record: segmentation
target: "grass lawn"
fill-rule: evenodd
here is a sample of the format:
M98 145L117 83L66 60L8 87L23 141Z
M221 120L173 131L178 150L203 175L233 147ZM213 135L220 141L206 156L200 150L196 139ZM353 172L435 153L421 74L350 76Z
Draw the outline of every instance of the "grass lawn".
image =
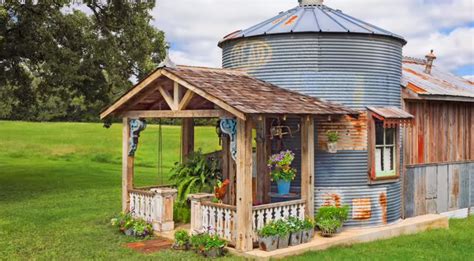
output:
M121 125L116 123L108 130L100 124L0 122L0 259L10 260L17 259L46 259L73 260L96 259L137 259L180 260L199 259L196 255L189 253L167 251L149 255L143 255L121 247L124 243L132 240L116 232L109 225L109 219L121 209ZM291 260L341 260L366 259L389 260L393 259L428 260L438 259L449 260L474 260L474 217L467 220L452 221L450 231L438 230L421 234L343 248L336 248L321 252L291 258ZM136 186L166 183L168 177L157 177L157 126L150 126L142 134L136 161ZM179 127L164 127L163 142L164 174L168 173L169 169L179 157ZM197 137L197 147L202 147L204 151L209 152L219 148L215 129L211 127L200 127L196 129ZM238 259L233 256L227 259Z

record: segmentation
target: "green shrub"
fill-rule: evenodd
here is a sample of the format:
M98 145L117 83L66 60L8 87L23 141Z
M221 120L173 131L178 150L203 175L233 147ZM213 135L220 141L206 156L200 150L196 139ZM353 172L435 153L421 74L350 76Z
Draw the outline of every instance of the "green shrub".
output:
M335 219L339 220L342 224L343 223L348 220L349 210L349 206L338 207L332 206L324 206L319 209L316 217L316 221L319 222L320 220Z
M191 218L191 212L190 208L187 204L186 202L175 202L174 206L173 207L173 218L174 222L178 223L185 224L189 223Z
M221 174L218 162L216 159L209 159L202 153L201 149L191 154L187 160L182 163L176 163L171 172L170 180L175 183L178 191L177 202L185 202L190 193L212 193L215 185Z
M153 229L152 225L143 220L135 220L132 227L133 231L133 234L137 237L143 238L144 237L148 236L153 235Z
M174 243L175 245L179 247L188 245L190 242L190 237L187 231L185 230L177 230L174 235L175 242Z
M122 212L115 217L111 219L111 225L117 228L122 231L128 229L132 227L134 221L130 213L124 213Z

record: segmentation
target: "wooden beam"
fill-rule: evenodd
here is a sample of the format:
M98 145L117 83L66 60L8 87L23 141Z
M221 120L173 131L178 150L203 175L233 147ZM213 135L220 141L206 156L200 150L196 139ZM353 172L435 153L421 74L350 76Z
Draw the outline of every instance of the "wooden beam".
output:
M186 109L187 106L190 102L194 96L194 92L187 90L185 94L181 100L178 106L178 110L182 110Z
M230 114L222 110L189 110L179 111L151 110L147 111L146 109L142 111L133 111L125 112L124 115L125 117L134 118L217 118L227 116L227 118Z
M140 92L150 84L162 75L162 70L157 70L149 76L139 83L112 105L106 109L106 110L101 113L100 118L103 119L107 117L111 114L118 108L128 101L131 97L135 96L136 94Z
M232 107L226 103L205 92L202 90L190 84L171 73L167 71L163 71L162 73L167 77L172 80L179 83L182 86L190 90L215 104L221 108L229 112L235 116L243 120L247 119L246 118L245 114Z
M262 204L270 203L269 200L269 195L271 182L270 178L269 171L267 164L270 154L268 148L268 144L270 141L268 137L269 131L267 132L269 126L266 118L262 116L262 117L257 120L256 129L256 133L257 137L256 141L257 179L257 194L256 201Z
M179 110L179 106L181 97L181 88L177 82L174 82L173 85L173 104L175 109L178 110Z
M306 116L301 119L301 184L301 198L306 201L305 216L310 217L314 217L314 176L315 168L314 148L315 144L314 139L314 118L311 116Z
M159 90L160 94L161 94L168 105L171 109L171 110L176 111L177 109L177 107L175 107L174 99L171 96L167 90L166 90L161 86L159 86Z
M182 158L181 160L183 163L194 150L194 120L191 118L187 118L182 120L181 132L182 152L181 151Z
M252 215L252 137L252 127L251 122L238 119L237 124L237 191L236 216L237 214L237 235L236 250L245 252L253 249L253 238Z
M134 157L128 156L129 148L130 129L129 126L129 119L125 117L123 118L122 137L122 211L127 214L130 210L130 202L129 191L133 188L134 164Z

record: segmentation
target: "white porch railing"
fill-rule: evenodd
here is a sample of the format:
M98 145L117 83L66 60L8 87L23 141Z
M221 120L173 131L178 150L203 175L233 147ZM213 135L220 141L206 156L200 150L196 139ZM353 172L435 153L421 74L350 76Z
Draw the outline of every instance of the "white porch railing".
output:
M142 190L129 190L130 198L130 212L133 217L142 219L148 222L152 222L153 220L157 220L157 203L155 199L156 193L154 192Z
M228 205L211 203L212 202L202 202L201 207L202 218L201 222L203 230L213 235L217 235L221 238L225 239L229 242L235 242L237 237L236 234L236 207Z
M154 231L169 231L174 229L173 214L173 210L174 200L176 196L176 190L168 187L147 187L149 188L144 188L129 190L130 202L130 212L134 218L142 219L153 224Z
M233 244L237 241L237 210L235 206L212 203L208 200L214 196L210 194L191 195L191 229L192 233L201 233L206 232L213 235L215 234ZM258 241L257 231L270 222L291 217L296 217L300 219L305 219L305 214L306 200L297 200L278 203L254 206L252 212L252 216L253 238L254 242Z
M282 219L286 219L290 217L294 217L298 218L302 220L305 218L305 210L306 204L305 200L295 200L293 201L289 201L270 204L261 205L253 207L253 221L254 241L258 241L257 231L263 228L268 223Z

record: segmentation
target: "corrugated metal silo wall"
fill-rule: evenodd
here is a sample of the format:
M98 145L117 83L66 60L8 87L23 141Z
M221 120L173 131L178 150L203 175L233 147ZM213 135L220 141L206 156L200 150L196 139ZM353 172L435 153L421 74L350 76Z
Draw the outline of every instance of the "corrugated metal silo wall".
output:
M244 69L253 76L280 86L309 95L340 103L355 109L365 110L366 106L401 106L400 80L401 76L402 44L387 37L341 34L295 34L293 35L272 35L231 41L223 44L223 68ZM340 151L336 154L329 154L320 150L316 151L315 204L316 209L322 205L329 196L338 195L340 203L351 206L352 218L347 225L352 226L377 225L396 221L400 218L401 206L401 182L369 186L367 174L367 151ZM298 186L299 179L292 184Z

